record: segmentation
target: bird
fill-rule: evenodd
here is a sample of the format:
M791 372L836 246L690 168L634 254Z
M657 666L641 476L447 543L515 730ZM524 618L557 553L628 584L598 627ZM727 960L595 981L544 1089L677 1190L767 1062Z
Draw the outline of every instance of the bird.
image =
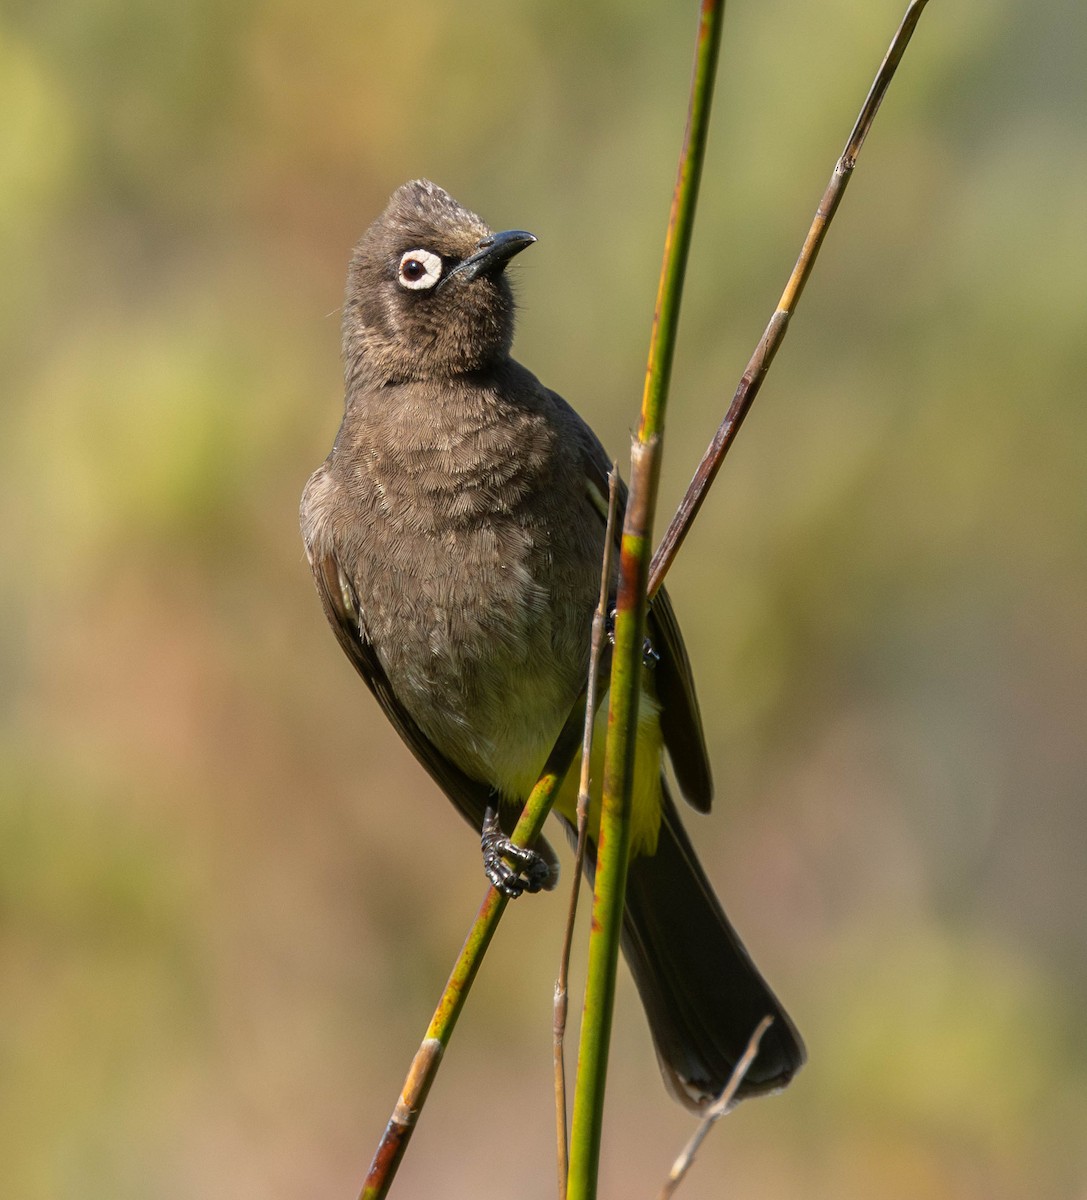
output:
M332 450L305 486L299 514L304 545L325 615L342 648L406 745L480 836L491 882L510 896L555 885L558 857L543 838L532 851L513 847L507 836L584 684L606 533L610 460L597 436L570 405L511 356L516 309L506 266L537 239L522 229L496 232L429 179L415 179L398 188L353 249L341 319L346 407ZM644 1008L667 1087L690 1110L703 1112L723 1090L762 1017L773 1018L736 1098L781 1090L806 1060L803 1042L727 918L683 828L663 766L667 757L680 794L698 811L710 810L713 784L691 666L669 597L661 588L649 611L636 751L630 859L621 943ZM576 824L576 770L571 768L553 806L568 833ZM600 800L590 805L586 874L593 876Z

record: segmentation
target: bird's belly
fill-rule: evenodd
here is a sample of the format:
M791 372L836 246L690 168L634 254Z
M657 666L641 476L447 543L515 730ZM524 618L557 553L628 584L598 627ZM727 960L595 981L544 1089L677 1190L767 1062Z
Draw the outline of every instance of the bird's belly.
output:
M504 622L500 641L494 629L486 630L487 641L468 646L461 638L431 638L424 667L409 683L403 701L430 740L471 777L484 780L508 799L524 799L536 779L579 690L579 671L568 663L558 662L549 640L539 636L540 628L516 628L524 614Z
M402 703L435 746L471 777L486 781L507 799L523 799L532 787L582 685L587 662L595 567L587 562L584 583L553 571L552 547L523 527L491 522L429 538L393 563L363 602L376 649ZM407 561L413 564L412 581L397 578Z
M486 779L505 800L524 800L535 783L576 697L578 688L563 687L554 673L547 679L542 671L531 673L521 672L507 677L508 685L495 688L490 702L475 706L470 716L472 734L471 745L461 748L464 756L458 765L475 777Z

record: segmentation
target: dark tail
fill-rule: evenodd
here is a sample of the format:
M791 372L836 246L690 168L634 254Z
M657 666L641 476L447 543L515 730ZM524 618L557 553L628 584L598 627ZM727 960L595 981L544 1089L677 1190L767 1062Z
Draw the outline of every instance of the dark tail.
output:
M726 917L696 857L666 790L656 855L632 859L629 869L622 946L648 1017L659 1060L670 1090L687 1106L697 1111L721 1093L760 1019L769 1014L775 1019L762 1038L760 1049L738 1092L740 1098L780 1089L787 1084L806 1059L803 1043L790 1019L764 981Z

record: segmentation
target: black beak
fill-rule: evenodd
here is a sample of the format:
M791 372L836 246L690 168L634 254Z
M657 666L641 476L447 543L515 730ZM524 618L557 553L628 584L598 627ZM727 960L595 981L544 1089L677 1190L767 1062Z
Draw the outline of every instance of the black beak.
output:
M442 281L447 283L454 278L469 282L484 274L494 274L502 270L508 261L537 240L533 234L520 230L506 230L481 239L474 253L457 265Z

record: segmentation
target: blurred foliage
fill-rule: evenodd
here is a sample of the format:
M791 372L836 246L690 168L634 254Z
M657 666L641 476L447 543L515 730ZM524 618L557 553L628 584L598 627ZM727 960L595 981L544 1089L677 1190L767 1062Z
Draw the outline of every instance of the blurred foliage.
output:
M303 482L330 447L340 412L337 309L349 247L399 182L429 174L496 225L532 228L541 244L518 263L521 359L578 405L619 455L633 423L690 64L694 13L651 3L353 4L11 1L0 18L0 373L0 512L7 564L0 599L0 1191L21 1199L353 1195L482 886L473 839L386 727L325 628L302 557L294 512ZM931 7L891 91L786 347L671 580L698 674L721 797L713 820L691 822L723 897L808 1039L812 1062L784 1097L744 1107L716 1132L684 1189L686 1197L1075 1197L1087 1195L1087 957L1087 486L1083 46L1087 17L1071 0ZM678 357L662 506L678 498L783 283L900 6L774 1L732 5ZM550 1196L549 1010L561 901L520 904L484 970L398 1184L403 1195L478 1196L497 1170L525 1196ZM621 996L603 1179L609 1195L651 1195L690 1125L663 1093L631 988Z

